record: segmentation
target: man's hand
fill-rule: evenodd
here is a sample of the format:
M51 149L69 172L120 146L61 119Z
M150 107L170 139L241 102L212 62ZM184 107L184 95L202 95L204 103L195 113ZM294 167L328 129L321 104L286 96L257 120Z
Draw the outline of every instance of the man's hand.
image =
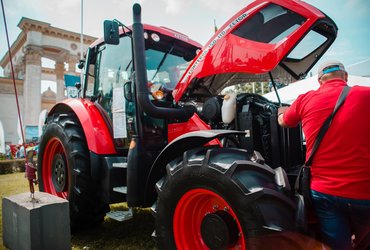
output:
M285 111L290 107L279 107L278 110L278 122L280 126L284 127L288 127L287 124L286 125L283 118Z

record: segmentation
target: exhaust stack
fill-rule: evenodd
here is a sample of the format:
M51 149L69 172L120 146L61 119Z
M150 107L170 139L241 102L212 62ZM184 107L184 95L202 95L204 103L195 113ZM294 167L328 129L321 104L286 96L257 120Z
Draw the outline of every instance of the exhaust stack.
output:
M140 105L145 113L152 117L159 118L168 118L186 120L190 118L194 114L195 110L195 107L173 108L169 108L157 107L153 105L149 98L149 93L147 85L148 81L147 76L145 54L144 31L143 26L141 22L141 6L136 3L133 6L133 26L132 24L133 41L134 59L136 87L137 91L137 98Z

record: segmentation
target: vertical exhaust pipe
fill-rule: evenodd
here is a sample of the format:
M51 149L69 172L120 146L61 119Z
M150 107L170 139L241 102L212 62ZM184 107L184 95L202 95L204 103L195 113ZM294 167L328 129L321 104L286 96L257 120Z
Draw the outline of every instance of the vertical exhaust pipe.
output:
M152 117L159 118L166 118L186 120L190 118L194 114L195 110L195 107L173 108L169 108L157 107L153 105L149 98L149 94L147 84L148 80L147 79L146 63L145 54L144 31L143 26L141 22L141 6L136 3L133 6L133 23L132 27L133 39L134 61L136 86L138 103L139 103L143 111Z
M133 9L133 24L132 26L133 42L136 92L140 109L152 117L160 118L189 119L194 113L193 109L187 108L182 109L168 108L161 108L153 105L149 98L149 93L147 85L147 76L145 54L144 31L141 21L141 6L138 4L134 4ZM143 184L146 180L145 171L149 168L148 164L146 152L142 144L142 133L133 136L131 141L127 159L127 203L129 207L141 206L144 199L144 191Z

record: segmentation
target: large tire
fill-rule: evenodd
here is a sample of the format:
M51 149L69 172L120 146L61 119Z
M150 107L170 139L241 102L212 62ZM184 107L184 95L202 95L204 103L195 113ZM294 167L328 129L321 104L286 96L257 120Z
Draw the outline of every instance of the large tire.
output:
M49 118L39 146L38 165L38 173L40 186L40 190L68 200L70 208L70 216L72 228L78 228L98 224L102 222L107 211L109 211L109 205L102 202L97 196L98 190L98 185L91 179L90 162L89 153L85 136L77 117L71 112L66 114L55 114Z
M294 237L295 223L295 206L293 201L284 194L284 189L275 182L275 171L267 166L250 161L245 150L234 149L200 148L185 152L183 156L167 164L167 175L160 180L156 185L158 196L157 202L153 205L152 210L155 217L155 225L157 241L161 249L299 249L299 237Z

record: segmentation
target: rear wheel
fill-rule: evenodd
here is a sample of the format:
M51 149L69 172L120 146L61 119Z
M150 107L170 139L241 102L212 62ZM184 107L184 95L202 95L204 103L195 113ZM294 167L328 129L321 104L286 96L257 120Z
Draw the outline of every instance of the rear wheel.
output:
M76 116L72 113L66 114L54 114L48 121L39 146L38 165L38 174L40 181L40 190L57 196L69 200L70 207L71 227L83 227L101 222L104 218L105 214L109 209L109 205L100 201L97 195L98 191L98 187L91 177L89 153L84 133Z
M284 189L276 184L274 170L266 166L251 161L244 150L234 149L212 149L200 148L185 152L182 157L173 161L167 165L167 175L156 184L158 198L152 209L156 220L156 233L159 246L165 249L265 249L280 249L299 249L298 239L288 233L295 229L295 206L293 201L284 194Z

